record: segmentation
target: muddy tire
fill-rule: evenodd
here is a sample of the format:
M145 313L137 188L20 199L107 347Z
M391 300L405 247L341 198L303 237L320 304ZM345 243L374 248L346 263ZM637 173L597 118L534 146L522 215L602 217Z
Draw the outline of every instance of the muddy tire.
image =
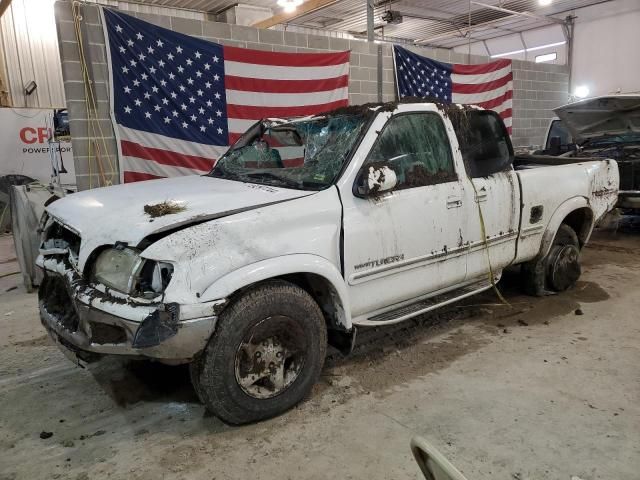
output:
M272 281L258 286L246 292L224 310L219 319L216 330L202 354L191 365L192 382L199 396L209 411L229 424L243 424L273 417L289 409L301 401L310 391L319 376L324 362L327 344L327 333L324 318L318 305L308 293L296 285L282 281Z
M523 264L522 271L525 293L536 296L542 296L557 292L561 292L573 287L581 275L580 257L580 243L574 230L566 224L561 224L558 230L548 253L543 258Z
M190 380L197 396L201 403L204 403L204 399L200 383L200 378L202 362L200 356L194 358L189 365Z

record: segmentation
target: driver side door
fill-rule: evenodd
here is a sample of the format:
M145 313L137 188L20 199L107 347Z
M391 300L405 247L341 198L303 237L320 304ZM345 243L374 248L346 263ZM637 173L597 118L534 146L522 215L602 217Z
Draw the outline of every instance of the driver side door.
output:
M387 166L395 172L398 184L392 191L362 198L351 192L343 191L344 221L344 274L350 293L354 323L370 323L369 318L409 303L418 297L438 293L464 281L466 274L465 217L470 209L474 208L472 191L466 186L452 151L449 135L454 135L450 126L446 127L439 113L430 111L397 114L391 117L382 128L374 123L369 134L379 134L363 163L362 168Z

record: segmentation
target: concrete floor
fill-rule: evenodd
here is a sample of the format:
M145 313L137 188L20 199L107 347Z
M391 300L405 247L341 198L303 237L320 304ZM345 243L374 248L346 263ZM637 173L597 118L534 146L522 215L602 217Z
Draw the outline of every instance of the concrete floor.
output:
M467 304L393 328L363 332L361 345L350 359L330 358L321 379L308 400L280 418L245 427L229 427L205 413L188 383L186 368L105 360L84 371L74 366L48 340L38 320L35 295L24 292L18 275L0 278L0 479L245 479L249 478L284 479L416 479L421 477L408 449L411 436L422 435L439 448L470 480L523 479L640 479L640 295L640 232L626 234L600 234L583 254L584 274L576 288L566 294L538 299L520 296L510 275L500 285L511 305L501 306L492 292L469 300ZM0 274L15 270L9 236L0 238ZM39 437L43 430L54 434L46 440Z

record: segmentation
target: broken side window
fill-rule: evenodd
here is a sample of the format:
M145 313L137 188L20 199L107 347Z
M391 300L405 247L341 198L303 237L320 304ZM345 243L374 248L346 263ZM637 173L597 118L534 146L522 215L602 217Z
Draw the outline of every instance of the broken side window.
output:
M513 151L507 130L496 112L481 110L465 109L454 116L450 115L451 120L457 135L465 166L470 177L475 178L488 176L498 172L509 170L513 162Z
M397 189L403 189L448 182L457 180L449 140L442 119L435 113L426 112L422 113L401 114L394 117L388 122L380 134L364 165L372 164L380 166L384 165L394 170L398 180Z

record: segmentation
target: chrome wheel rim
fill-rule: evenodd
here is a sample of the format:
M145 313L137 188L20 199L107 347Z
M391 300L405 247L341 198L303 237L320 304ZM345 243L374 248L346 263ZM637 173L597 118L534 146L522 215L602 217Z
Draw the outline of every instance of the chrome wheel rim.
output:
M236 351L235 364L235 375L238 385L245 394L257 399L266 399L274 397L286 391L298 378L305 362L306 338L299 324L288 316L273 316L262 320L248 331Z

